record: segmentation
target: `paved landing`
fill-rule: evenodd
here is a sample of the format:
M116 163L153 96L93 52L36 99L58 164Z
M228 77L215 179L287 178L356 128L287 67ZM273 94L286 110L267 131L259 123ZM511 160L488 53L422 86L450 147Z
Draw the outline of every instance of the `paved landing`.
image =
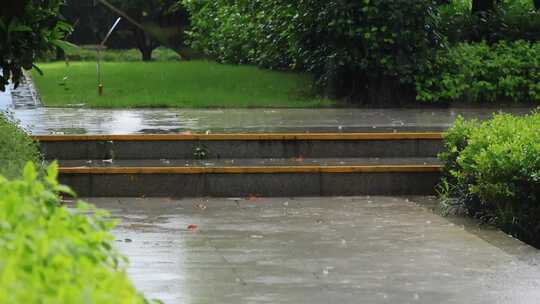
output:
M292 199L288 198L266 199L253 197L232 199L89 199L93 203L109 210L123 222L115 230L116 246L131 259L129 274L137 286L150 297L162 299L166 303L442 303L540 303L540 252L495 230L484 230L469 222L450 221L409 200L389 197L315 198ZM188 229L188 225L197 225L196 229Z
M12 99L11 92L9 86L8 86L5 92L0 91L0 110L5 109L6 109L12 105Z
M286 132L407 132L442 131L448 128L459 115L469 118L487 119L501 110L497 108L485 109L462 109L458 108L442 109L274 109L211 109L204 110L190 109L143 109L109 110L66 108L38 108L13 108L16 118L35 135L44 134L131 134L180 133L184 132L203 133L245 133ZM503 111L518 114L530 113L531 108L514 108Z

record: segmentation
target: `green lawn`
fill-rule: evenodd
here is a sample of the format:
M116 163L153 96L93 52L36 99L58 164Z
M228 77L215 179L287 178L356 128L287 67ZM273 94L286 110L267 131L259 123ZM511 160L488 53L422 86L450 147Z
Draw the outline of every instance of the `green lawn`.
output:
M31 73L42 100L46 106L81 106L103 108L156 107L187 107L194 108L217 107L314 107L333 106L333 101L317 98L312 93L312 79L308 75L264 70L249 66L240 66L224 65L206 61L191 61L187 62L103 62L104 96L98 96L97 89L96 62L73 62L66 66L64 62L46 63L39 64L40 69L45 73L43 77L35 71Z

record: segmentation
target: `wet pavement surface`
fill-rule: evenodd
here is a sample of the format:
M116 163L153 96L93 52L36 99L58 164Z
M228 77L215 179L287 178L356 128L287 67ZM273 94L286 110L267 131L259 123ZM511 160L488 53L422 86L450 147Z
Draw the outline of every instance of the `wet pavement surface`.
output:
M223 159L201 160L170 159L154 160L60 160L59 163L62 167L139 167L236 167L247 166L251 167L294 166L344 166L367 165L440 165L443 163L436 158L328 158L316 159L299 157L291 159Z
M34 134L143 134L192 132L198 133L275 132L386 132L409 131L441 131L447 129L459 115L469 118L488 119L500 109L332 109L138 109L112 110L69 108L40 108L28 109L20 108L12 110L19 121ZM525 114L530 112L531 108L515 108L504 111L517 114Z
M31 82L25 82L16 90L12 90L11 94L7 93L0 94L0 110L10 110L26 129L35 135L44 134L146 134L191 132L198 133L276 132L382 132L415 131L442 131L448 128L459 115L469 118L488 119L495 113L500 112L501 108L431 108L409 109L376 109L354 108L320 109L97 109L75 108L42 108ZM520 115L530 113L533 108L505 108L503 111ZM11 101L8 95L12 95Z
M46 134L145 134L190 132L199 133L278 132L387 132L410 131L442 131L448 128L459 115L468 118L488 119L495 113L501 112L501 108L446 108L390 109L341 108L333 109L97 109L75 108L43 108L31 81L21 83L19 88L10 92L0 93L0 111L12 111L15 118L19 120L23 127L35 135ZM505 108L504 112L520 115L530 113L533 107Z
M0 109L6 109L9 107L11 107L12 103L11 91L10 91L9 87L8 87L5 92L0 91Z
M426 208L435 200L427 198L359 197L329 198L251 198L224 199L118 199L94 198L89 201L112 212L122 223L115 229L116 247L130 258L129 274L138 288L151 298L160 298L166 303L451 303L540 303L540 252L495 230L481 229L467 220L442 218Z

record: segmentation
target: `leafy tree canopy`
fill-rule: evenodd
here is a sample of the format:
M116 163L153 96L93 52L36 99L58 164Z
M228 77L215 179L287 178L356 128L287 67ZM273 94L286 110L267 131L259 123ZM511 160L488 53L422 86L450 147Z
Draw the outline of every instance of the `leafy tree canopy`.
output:
M129 23L129 28L136 46L141 52L143 61L148 61L152 59L152 51L161 45L179 47L178 41L182 41L183 28L188 24L189 18L186 12L177 0L100 0L104 5L110 8L117 13L127 19L124 23Z
M17 86L23 77L23 69L28 70L35 66L34 64L36 57L43 53L56 47L63 47L64 43L62 40L66 33L70 31L71 27L66 23L60 20L59 13L59 8L63 4L63 0L3 0L0 15L0 68L2 71L0 77L0 90L4 91L6 86L10 80Z

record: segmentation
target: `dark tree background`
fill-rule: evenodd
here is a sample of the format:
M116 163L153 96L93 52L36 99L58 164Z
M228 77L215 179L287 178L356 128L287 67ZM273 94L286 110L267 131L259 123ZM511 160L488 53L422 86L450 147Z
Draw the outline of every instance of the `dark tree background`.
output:
M51 0L47 1L39 0L2 0L0 15L0 68L2 71L0 77L0 90L4 91L7 84L11 81L17 86L23 77L23 69L28 70L35 66L34 62L38 56L57 47L62 47L63 43L62 39L71 29L69 25L60 20L59 10L64 0Z
M136 48L140 50L142 59L149 62L152 58L152 53L155 48L164 45L172 48L178 51L183 45L183 32L189 21L187 13L177 0L106 0L104 4L97 0L67 0L67 5L61 10L66 19L75 25L73 34L69 37L69 41L79 45L90 45L99 43L105 36L108 31L118 17L124 18L107 43L110 48L123 49ZM136 25L129 21L134 21Z

